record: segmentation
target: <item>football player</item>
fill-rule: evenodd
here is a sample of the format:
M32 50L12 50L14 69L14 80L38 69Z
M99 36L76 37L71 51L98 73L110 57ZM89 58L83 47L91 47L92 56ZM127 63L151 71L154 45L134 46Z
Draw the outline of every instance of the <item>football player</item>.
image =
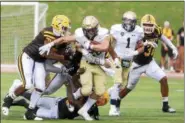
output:
M128 82L126 86L120 93L120 98L124 98L130 91L132 91L138 82L140 77L142 73L145 73L146 75L159 81L161 87L162 103L162 111L165 112L174 113L175 111L175 109L174 109L169 106L168 99L168 92L169 92L167 79L166 75L163 70L159 67L153 58L155 48L150 45L146 45L144 48L144 52L134 57L134 61L131 66L130 72L129 73ZM174 46L168 38L163 35L162 34L161 28L157 25L154 17L150 14L147 14L143 16L141 20L141 25L144 30L144 33L145 35L143 40L146 42L154 42L157 44L159 39L163 41L165 44L171 48L173 53L174 59L176 59L178 54L176 47Z
M80 67L86 69L85 73L80 76L82 87L77 90L74 94L74 98L77 99L81 97L82 96L89 96L89 97L84 105L78 112L85 120L93 120L89 115L87 112L94 103L96 103L97 98L101 96L105 91L105 82L106 84L105 77L105 73L99 66L99 65L103 65L108 68L110 67L110 63L109 62L105 60L105 52L108 51L110 38L108 34L108 30L105 28L100 27L99 22L94 16L86 16L83 20L82 24L82 28L79 28L75 30L75 34L72 36L68 36L61 38L60 38L55 41L45 45L45 46L40 47L40 54L44 54L45 52L49 53L51 47L62 43L71 42L77 41L79 44L91 54L95 57L97 57L97 60L92 63L88 58L84 57L83 56L83 60L81 60ZM92 92L92 89L94 85L94 92ZM93 45L95 44L100 44L98 45ZM83 48L82 51L83 53Z
M122 24L118 24L112 25L110 32L110 33L112 37L112 43L114 50L115 51L112 50L114 62L116 66L115 71L116 72L115 75L114 84L112 88L111 86L110 97L111 97L110 104L109 116L116 116L120 115L119 105L120 105L119 91L122 86L126 83L130 66L133 58L133 56L137 55L142 52L143 52L143 47L138 48L140 49L135 50L137 45L142 45L142 40L144 36L144 34L143 30L140 26L136 25L137 20L136 15L135 13L131 11L128 11L124 13L122 19ZM121 61L121 65L120 63Z
M42 118L53 119L73 119L78 116L79 116L77 112L79 108L79 106L75 104L74 105L70 105L68 97L64 98L45 97L41 97L38 101L35 115ZM97 120L99 120L98 115L99 117L98 107L96 106L101 106L105 105L108 101L109 97L108 98L108 93L106 92L98 99L97 103L92 106L88 113L88 114L92 116ZM13 100L12 106L23 106L26 108L28 108L31 92L25 92L22 96L18 96L20 97ZM31 120L35 117L31 115L27 117L24 116L24 119L29 120ZM82 98L81 101L83 104L86 97L84 97L83 96L84 100ZM75 108L72 110L70 110L70 106L72 106ZM71 91L72 90L67 90L67 92L72 94ZM70 89L71 87L67 85L67 89ZM79 103L78 101L77 103ZM40 120L42 120L41 118Z
M33 41L26 46L18 58L18 66L20 75L22 79L23 85L19 86L12 95L7 95L5 99L4 98L5 103L4 103L3 107L9 107L15 97L20 95L20 94L24 93L24 91L33 87L33 81L34 83L34 88L35 88L31 96L30 104L28 109L26 113L24 113L28 115L32 113L33 113L37 102L39 99L42 93L45 89L45 81L46 73L44 65L44 60L45 62L46 58L54 59L59 61L63 61L64 57L60 55L58 55L54 52L51 52L49 55L45 56L41 56L39 53L39 47L50 42L67 34L67 33L70 28L70 21L68 17L64 15L57 15L53 18L51 26L45 28L41 31L39 33L33 40Z

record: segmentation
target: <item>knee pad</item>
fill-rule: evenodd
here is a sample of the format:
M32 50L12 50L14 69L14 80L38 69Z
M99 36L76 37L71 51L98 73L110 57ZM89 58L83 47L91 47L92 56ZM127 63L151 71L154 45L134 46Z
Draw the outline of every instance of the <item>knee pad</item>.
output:
M81 92L83 96L89 96L92 92L92 87L86 86L85 86L81 88Z

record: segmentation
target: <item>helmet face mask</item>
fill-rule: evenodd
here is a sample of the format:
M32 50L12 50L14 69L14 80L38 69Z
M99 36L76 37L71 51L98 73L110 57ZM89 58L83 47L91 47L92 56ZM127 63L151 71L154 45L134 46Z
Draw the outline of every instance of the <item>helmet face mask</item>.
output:
M156 24L155 19L152 15L148 14L147 14L143 16L141 20L141 26L143 29L145 34L152 34L154 32Z
M127 31L130 32L134 30L137 22L136 15L135 13L131 11L128 11L123 14L122 22L123 20L122 24L123 28Z
M83 28L84 35L89 39L92 40L98 33L98 27L96 25L96 27L88 29Z
M53 18L52 22L52 26L55 31L56 32L60 34L62 36L64 36L66 32L70 30L71 26L71 23L68 17L64 15L57 15Z
M98 34L99 22L94 16L86 16L83 20L82 25L82 29L84 34L88 39L93 40L94 37Z
M137 20L133 20L126 18L121 19L123 20L123 24L122 24L124 29L129 32L133 31L135 29L136 21Z
M144 32L144 33L149 34L153 33L155 28L155 25L150 23L142 23L141 27L143 28Z

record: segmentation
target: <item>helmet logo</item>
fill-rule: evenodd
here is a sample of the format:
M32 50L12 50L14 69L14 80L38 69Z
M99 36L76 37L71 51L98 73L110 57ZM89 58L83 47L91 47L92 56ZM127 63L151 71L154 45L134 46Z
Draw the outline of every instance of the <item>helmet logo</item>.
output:
M124 36L124 32L121 32L120 35L123 36Z

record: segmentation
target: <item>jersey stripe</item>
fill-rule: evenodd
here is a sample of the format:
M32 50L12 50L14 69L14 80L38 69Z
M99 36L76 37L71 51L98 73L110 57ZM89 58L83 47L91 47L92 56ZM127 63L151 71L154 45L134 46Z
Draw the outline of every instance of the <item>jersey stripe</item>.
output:
M18 66L19 72L23 82L23 86L25 86L26 82L25 79L24 72L22 64L22 57L23 53L21 53L18 58Z
M44 34L48 34L52 36L54 36L54 33L49 31L44 31Z
M53 40L57 39L56 38L52 36L45 34L44 33L44 37L47 37Z

